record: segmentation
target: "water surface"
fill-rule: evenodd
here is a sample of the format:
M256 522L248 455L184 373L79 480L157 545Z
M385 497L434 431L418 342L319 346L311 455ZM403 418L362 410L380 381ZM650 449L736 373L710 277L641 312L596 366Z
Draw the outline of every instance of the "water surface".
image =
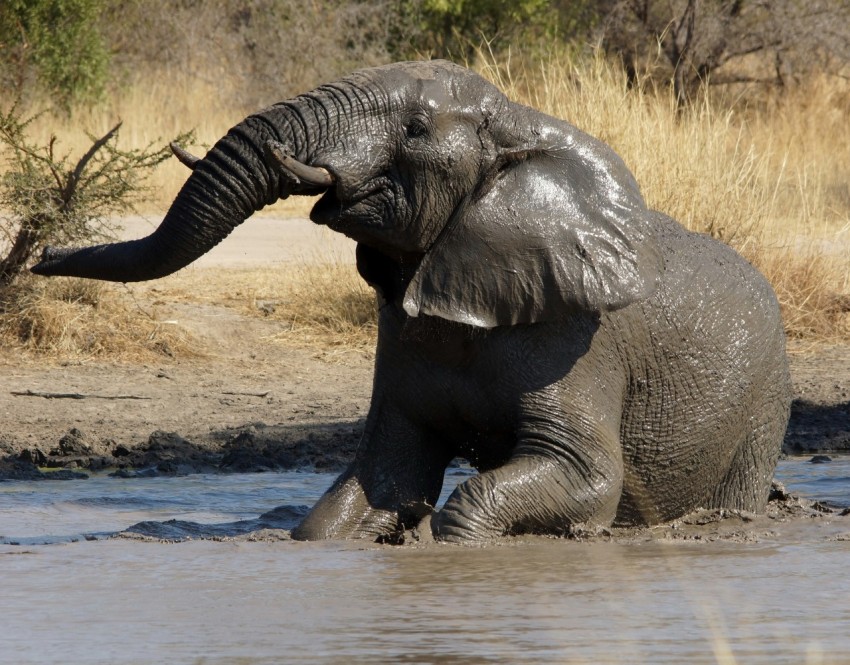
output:
M0 626L0 662L19 663L490 663L804 663L841 663L850 661L850 620L849 541L834 539L843 527L850 539L850 523L798 525L751 543L590 543L541 539L484 547L395 547L356 543L245 542L197 540L172 544L101 538L145 520L231 525L247 522L280 505L310 506L334 478L326 474L288 473L140 479L93 478L87 481L0 483L0 556L3 617ZM783 460L777 474L792 491L850 506L850 458L816 466L800 460ZM446 491L469 472L454 470Z

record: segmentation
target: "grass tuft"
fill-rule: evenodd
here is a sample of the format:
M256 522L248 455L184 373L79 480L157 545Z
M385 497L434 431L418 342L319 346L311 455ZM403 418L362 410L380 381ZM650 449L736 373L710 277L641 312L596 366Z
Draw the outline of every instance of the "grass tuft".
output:
M313 264L281 264L259 268L240 268L188 271L169 278L158 289L160 299L170 302L186 302L225 307L247 316L258 317L280 324L268 340L308 349L371 351L374 347L377 330L375 296L373 291L359 276L354 265L319 256Z
M850 340L850 281L850 273L846 258L822 253L810 247L806 248L770 250L764 249L758 250L752 258L774 287L781 306L786 333L789 338L817 342L840 342Z
M158 321L138 308L120 293L121 287L88 280L61 278L47 280L27 276L21 278L0 293L0 339L5 352L16 350L41 356L78 360L105 358L128 361L141 361L155 358L196 355L196 348L186 332L175 326Z

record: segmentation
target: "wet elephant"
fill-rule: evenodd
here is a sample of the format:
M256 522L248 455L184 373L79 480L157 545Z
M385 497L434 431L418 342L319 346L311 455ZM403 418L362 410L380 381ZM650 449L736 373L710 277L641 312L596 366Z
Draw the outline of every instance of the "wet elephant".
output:
M363 70L245 118L199 160L178 151L193 171L157 231L140 240L79 249L48 249L34 272L120 281L147 280L170 274L201 256L256 210L290 194L322 194L310 218L357 240L357 270L378 293L379 327L372 403L356 458L292 534L298 538L376 538L414 524L436 503L447 464L459 455L481 471L461 484L430 522L437 539L467 542L526 532L561 533L576 525L649 524L672 520L700 506L763 510L789 413L789 383L782 326L775 294L762 276L726 245L689 231L661 213L647 209L632 174L612 149L571 125L511 101L477 74L447 62L418 62Z

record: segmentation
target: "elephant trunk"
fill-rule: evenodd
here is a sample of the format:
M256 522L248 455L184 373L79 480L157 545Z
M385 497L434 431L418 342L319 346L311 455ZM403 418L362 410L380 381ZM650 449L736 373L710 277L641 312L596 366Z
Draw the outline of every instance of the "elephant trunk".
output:
M60 275L124 282L150 280L168 275L184 267L210 250L253 213L281 197L294 193L317 193L317 187L308 183L301 185L264 157L267 143L273 142L303 162L309 158L308 133L315 125L315 114L308 98L298 98L292 101L276 105L247 118L230 130L205 156L194 164L192 173L177 196L159 227L150 235L141 239L82 248L45 248L41 261L31 269L36 274L53 276Z

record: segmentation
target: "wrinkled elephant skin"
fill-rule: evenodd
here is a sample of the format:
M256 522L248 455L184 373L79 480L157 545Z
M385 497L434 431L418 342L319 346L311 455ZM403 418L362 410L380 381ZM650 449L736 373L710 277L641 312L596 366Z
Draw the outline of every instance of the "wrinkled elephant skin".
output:
M651 524L672 520L700 506L761 511L765 506L789 411L789 380L778 304L766 280L731 249L647 208L632 174L609 147L569 124L513 102L478 75L447 62L419 62L363 70L244 119L200 159L177 153L193 171L159 228L146 239L79 249L48 249L34 272L124 281L152 279L178 270L210 249L257 209L289 194L322 194L310 217L357 240L358 271L379 295L379 326L373 397L364 435L352 464L292 534L299 539L380 537L417 524L437 501L446 467L457 455L467 459L481 472L462 483L430 521L435 538L466 543L525 532L558 534L578 525Z

